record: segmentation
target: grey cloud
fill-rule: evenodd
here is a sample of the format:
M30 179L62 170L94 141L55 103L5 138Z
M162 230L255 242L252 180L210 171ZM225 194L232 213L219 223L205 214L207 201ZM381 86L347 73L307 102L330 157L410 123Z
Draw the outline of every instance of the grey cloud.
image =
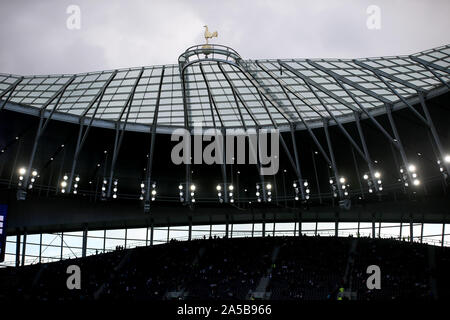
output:
M277 0L243 1L190 0L156 1L97 0L93 1L81 0L62 1L52 0L31 1L3 1L0 5L0 72L23 74L69 73L158 64L176 63L179 55L184 49L192 45L202 43L202 25L208 24L211 30L218 30L220 38L214 41L232 47L245 58L311 58L332 57L345 58L386 55L406 54L450 43L450 2L446 0L425 1L427 0L331 1L320 0L312 1ZM71 4L80 5L82 16L81 30L71 31L66 28L66 7ZM366 25L366 8L373 3L381 8L382 27L380 31L367 30Z

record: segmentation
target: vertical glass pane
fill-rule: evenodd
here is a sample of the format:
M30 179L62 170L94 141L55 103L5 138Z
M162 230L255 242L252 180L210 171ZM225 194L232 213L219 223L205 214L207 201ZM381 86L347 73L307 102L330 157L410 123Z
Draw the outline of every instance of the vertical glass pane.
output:
M141 246L145 246L146 244L145 239L146 241L146 236L147 228L135 228L131 229L128 229L127 234L127 248L133 248Z
M423 238L423 242L435 245L441 245L442 236L442 224L429 224L425 223L424 225Z
M302 223L302 234L309 236L313 236L315 233L316 223L306 222L308 223Z
M343 223L339 223L339 227L338 234L339 237L346 237L350 236L357 237L357 229L358 225L357 223L353 223L341 222Z
M335 234L335 224L333 223L326 223L320 222L322 223L318 223L318 235L323 236L334 236Z
M188 240L189 230L189 226L179 226L175 227L171 227L170 230L170 239L174 239L178 241L184 241Z
M252 224L234 224L233 231L233 237L237 238L246 237L251 237Z

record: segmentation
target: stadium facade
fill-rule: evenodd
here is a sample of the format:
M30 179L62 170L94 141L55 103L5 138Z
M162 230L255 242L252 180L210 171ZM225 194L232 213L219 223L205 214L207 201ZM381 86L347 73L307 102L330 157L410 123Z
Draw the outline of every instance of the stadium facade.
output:
M444 46L406 56L354 59L313 59L245 60L233 49L220 45L201 45L189 48L179 57L178 64L75 74L32 76L0 74L0 119L2 125L0 177L3 191L0 201L8 206L8 217L4 224L6 263L17 265L56 260L112 250L117 246L131 247L157 244L175 238L187 240L216 234L227 237L314 234L341 236L387 237L446 245L450 210L448 191L450 167L450 138L448 129L450 74L450 46ZM216 129L225 135L236 129L260 131L266 129L278 130L282 155L280 171L272 176L264 176L252 168L262 165L221 164L210 167L191 164L175 166L164 159L170 156L170 134L179 128L193 132L200 122L203 130Z

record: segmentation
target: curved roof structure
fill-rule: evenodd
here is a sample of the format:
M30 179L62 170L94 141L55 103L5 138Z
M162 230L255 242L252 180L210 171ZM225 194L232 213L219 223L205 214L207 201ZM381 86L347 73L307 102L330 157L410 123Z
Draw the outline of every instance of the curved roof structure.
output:
M177 64L74 74L27 76L0 74L0 109L7 109L71 122L90 121L96 126L114 128L119 121L128 130L149 132L151 125L157 126L157 132L168 133L177 128L188 127L201 122L204 128L232 128L275 127L283 130L293 126L297 129L321 126L324 119L344 121L352 121L354 110L365 116L384 112L386 104L400 108L414 102L419 93L432 96L448 91L450 78L450 45L443 46L411 55L360 59L322 59L244 60L232 49L217 45L191 47L182 54Z

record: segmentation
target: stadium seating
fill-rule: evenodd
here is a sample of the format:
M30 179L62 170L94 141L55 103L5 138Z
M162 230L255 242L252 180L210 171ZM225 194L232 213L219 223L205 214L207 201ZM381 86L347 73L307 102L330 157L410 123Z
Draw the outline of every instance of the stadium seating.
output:
M450 282L450 278L447 274L450 264L450 249L389 239L317 237L292 237L240 238L216 238L183 242L173 241L162 245L121 250L82 258L15 268L0 269L0 300L16 299L33 300L102 300L119 299L123 301L176 299L249 300L262 299L285 300L337 300L339 291L351 292L357 300L430 299L447 296L446 287ZM80 290L68 290L66 286L67 267L74 264L81 266L82 286ZM369 265L378 265L381 270L381 290L369 290L366 285L368 275L366 270Z

